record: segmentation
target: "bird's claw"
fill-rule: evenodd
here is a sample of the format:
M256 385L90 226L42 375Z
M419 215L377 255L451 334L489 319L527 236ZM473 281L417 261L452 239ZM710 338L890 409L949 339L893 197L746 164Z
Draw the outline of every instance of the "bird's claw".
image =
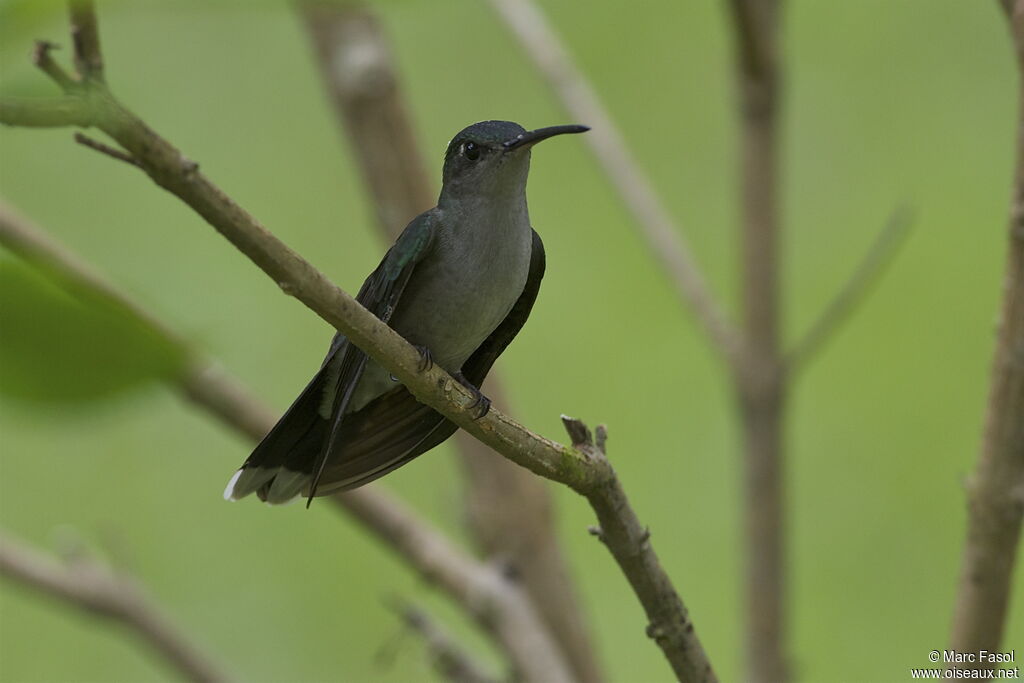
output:
M425 372L433 367L434 363L430 350L427 346L413 345L420 354L420 361L418 365L418 370L421 372Z
M475 400L469 405L469 409L478 408L477 413L473 419L478 420L487 415L491 407L491 400L485 396L479 391L479 390L475 390Z
M491 400L484 395L480 390L470 382L460 372L453 375L459 382L463 386L473 394L474 398L473 402L468 406L469 410L477 409L477 413L473 419L478 420L487 415L491 407Z

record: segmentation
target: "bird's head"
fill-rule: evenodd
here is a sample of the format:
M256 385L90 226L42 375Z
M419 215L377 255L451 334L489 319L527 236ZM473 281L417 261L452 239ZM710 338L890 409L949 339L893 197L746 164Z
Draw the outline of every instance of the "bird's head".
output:
M442 196L456 197L470 194L492 196L522 192L525 188L529 168L530 148L538 142L560 134L586 132L589 127L578 125L554 126L528 131L517 123L506 121L484 121L469 126L458 133L449 144L444 158Z

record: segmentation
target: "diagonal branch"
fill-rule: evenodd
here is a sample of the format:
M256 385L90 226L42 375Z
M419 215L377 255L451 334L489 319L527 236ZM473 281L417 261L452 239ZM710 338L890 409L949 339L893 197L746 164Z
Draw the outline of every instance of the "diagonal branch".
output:
M525 596L494 567L479 563L451 544L442 533L422 521L397 500L373 485L332 498L335 503L392 549L397 555L428 581L435 583L480 623L509 658L513 668L529 681L570 680L559 652L547 642L546 632ZM212 362L188 347L188 343L124 294L91 267L0 201L0 244L47 273L54 280L73 289L84 289L100 295L135 317L153 331L191 354L185 370L175 381L185 397L255 443L274 426L275 416L249 396L237 381L213 366Z
M910 231L913 216L910 210L904 207L894 211L848 280L802 337L786 355L784 363L790 371L797 371L803 368L815 357L867 296L895 258Z
M120 622L145 642L169 665L190 681L213 683L230 679L185 634L174 626L134 580L88 559L80 559L69 565L61 565L37 550L0 532L0 574L47 595L98 616Z
M314 47L325 86L355 154L357 164L372 195L381 232L388 241L395 239L411 217L432 206L437 193L426 171L399 83L392 51L375 14L362 1L330 2L323 0L303 0L297 3ZM603 678L556 532L553 505L547 483L507 460L461 430L455 434L457 453L468 480L465 489L465 516L477 546L489 557L500 558L523 586L565 654L578 679L592 683L599 683ZM506 406L500 375L492 369L485 390L496 406Z
M736 332L712 294L691 253L691 249L634 157L595 91L575 65L539 7L531 0L489 0L490 5L518 40L570 115L592 127L585 140L628 209L632 213L651 252L669 277L683 303L693 311L716 350L734 367L737 363L740 343Z
M297 298L403 383L413 395L506 457L537 474L564 484L587 498L598 517L607 545L646 611L650 623L648 628L679 678L685 681L708 681L716 678L683 604L658 559L608 460L601 454L581 452L531 432L495 409L477 420L473 395L439 366L420 371L420 355L415 348L277 238L208 179L196 165L119 102L101 82L89 83L88 106L97 126L136 159L153 181L189 205L290 295ZM5 105L0 99L0 122L5 122Z
M95 140L81 133L76 132L73 139L78 143L93 150L110 157L137 167L139 166L135 159L122 151Z
M1018 60L1018 131L1015 172L1007 228L1008 248L1001 317L994 356L984 435L975 471L967 483L968 505L967 529L952 626L951 647L958 652L999 651L1004 632L1024 514L1024 348L1024 0L1003 0ZM953 665L957 668L978 670L989 667L980 662Z

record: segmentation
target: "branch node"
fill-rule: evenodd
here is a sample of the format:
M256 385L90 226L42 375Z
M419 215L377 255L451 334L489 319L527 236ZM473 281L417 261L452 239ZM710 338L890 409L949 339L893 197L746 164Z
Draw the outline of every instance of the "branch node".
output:
M603 529L599 526L594 525L587 528L589 534L595 537L603 543L607 542L605 536Z
M646 636L656 641L660 641L665 638L665 633L662 627L653 623L649 623L645 630Z

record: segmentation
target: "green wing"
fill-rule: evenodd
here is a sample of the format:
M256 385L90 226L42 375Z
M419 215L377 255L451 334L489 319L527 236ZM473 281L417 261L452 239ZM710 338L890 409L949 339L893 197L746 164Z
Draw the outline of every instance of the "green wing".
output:
M367 356L340 333L335 336L320 370L289 409L248 458L225 492L226 497L237 499L256 491L267 502L284 502L307 489L310 499L314 495L325 465L339 445L342 426L347 421L346 410L367 363ZM428 251L437 226L437 217L429 210L411 222L359 290L355 299L384 322L388 322L416 265Z

